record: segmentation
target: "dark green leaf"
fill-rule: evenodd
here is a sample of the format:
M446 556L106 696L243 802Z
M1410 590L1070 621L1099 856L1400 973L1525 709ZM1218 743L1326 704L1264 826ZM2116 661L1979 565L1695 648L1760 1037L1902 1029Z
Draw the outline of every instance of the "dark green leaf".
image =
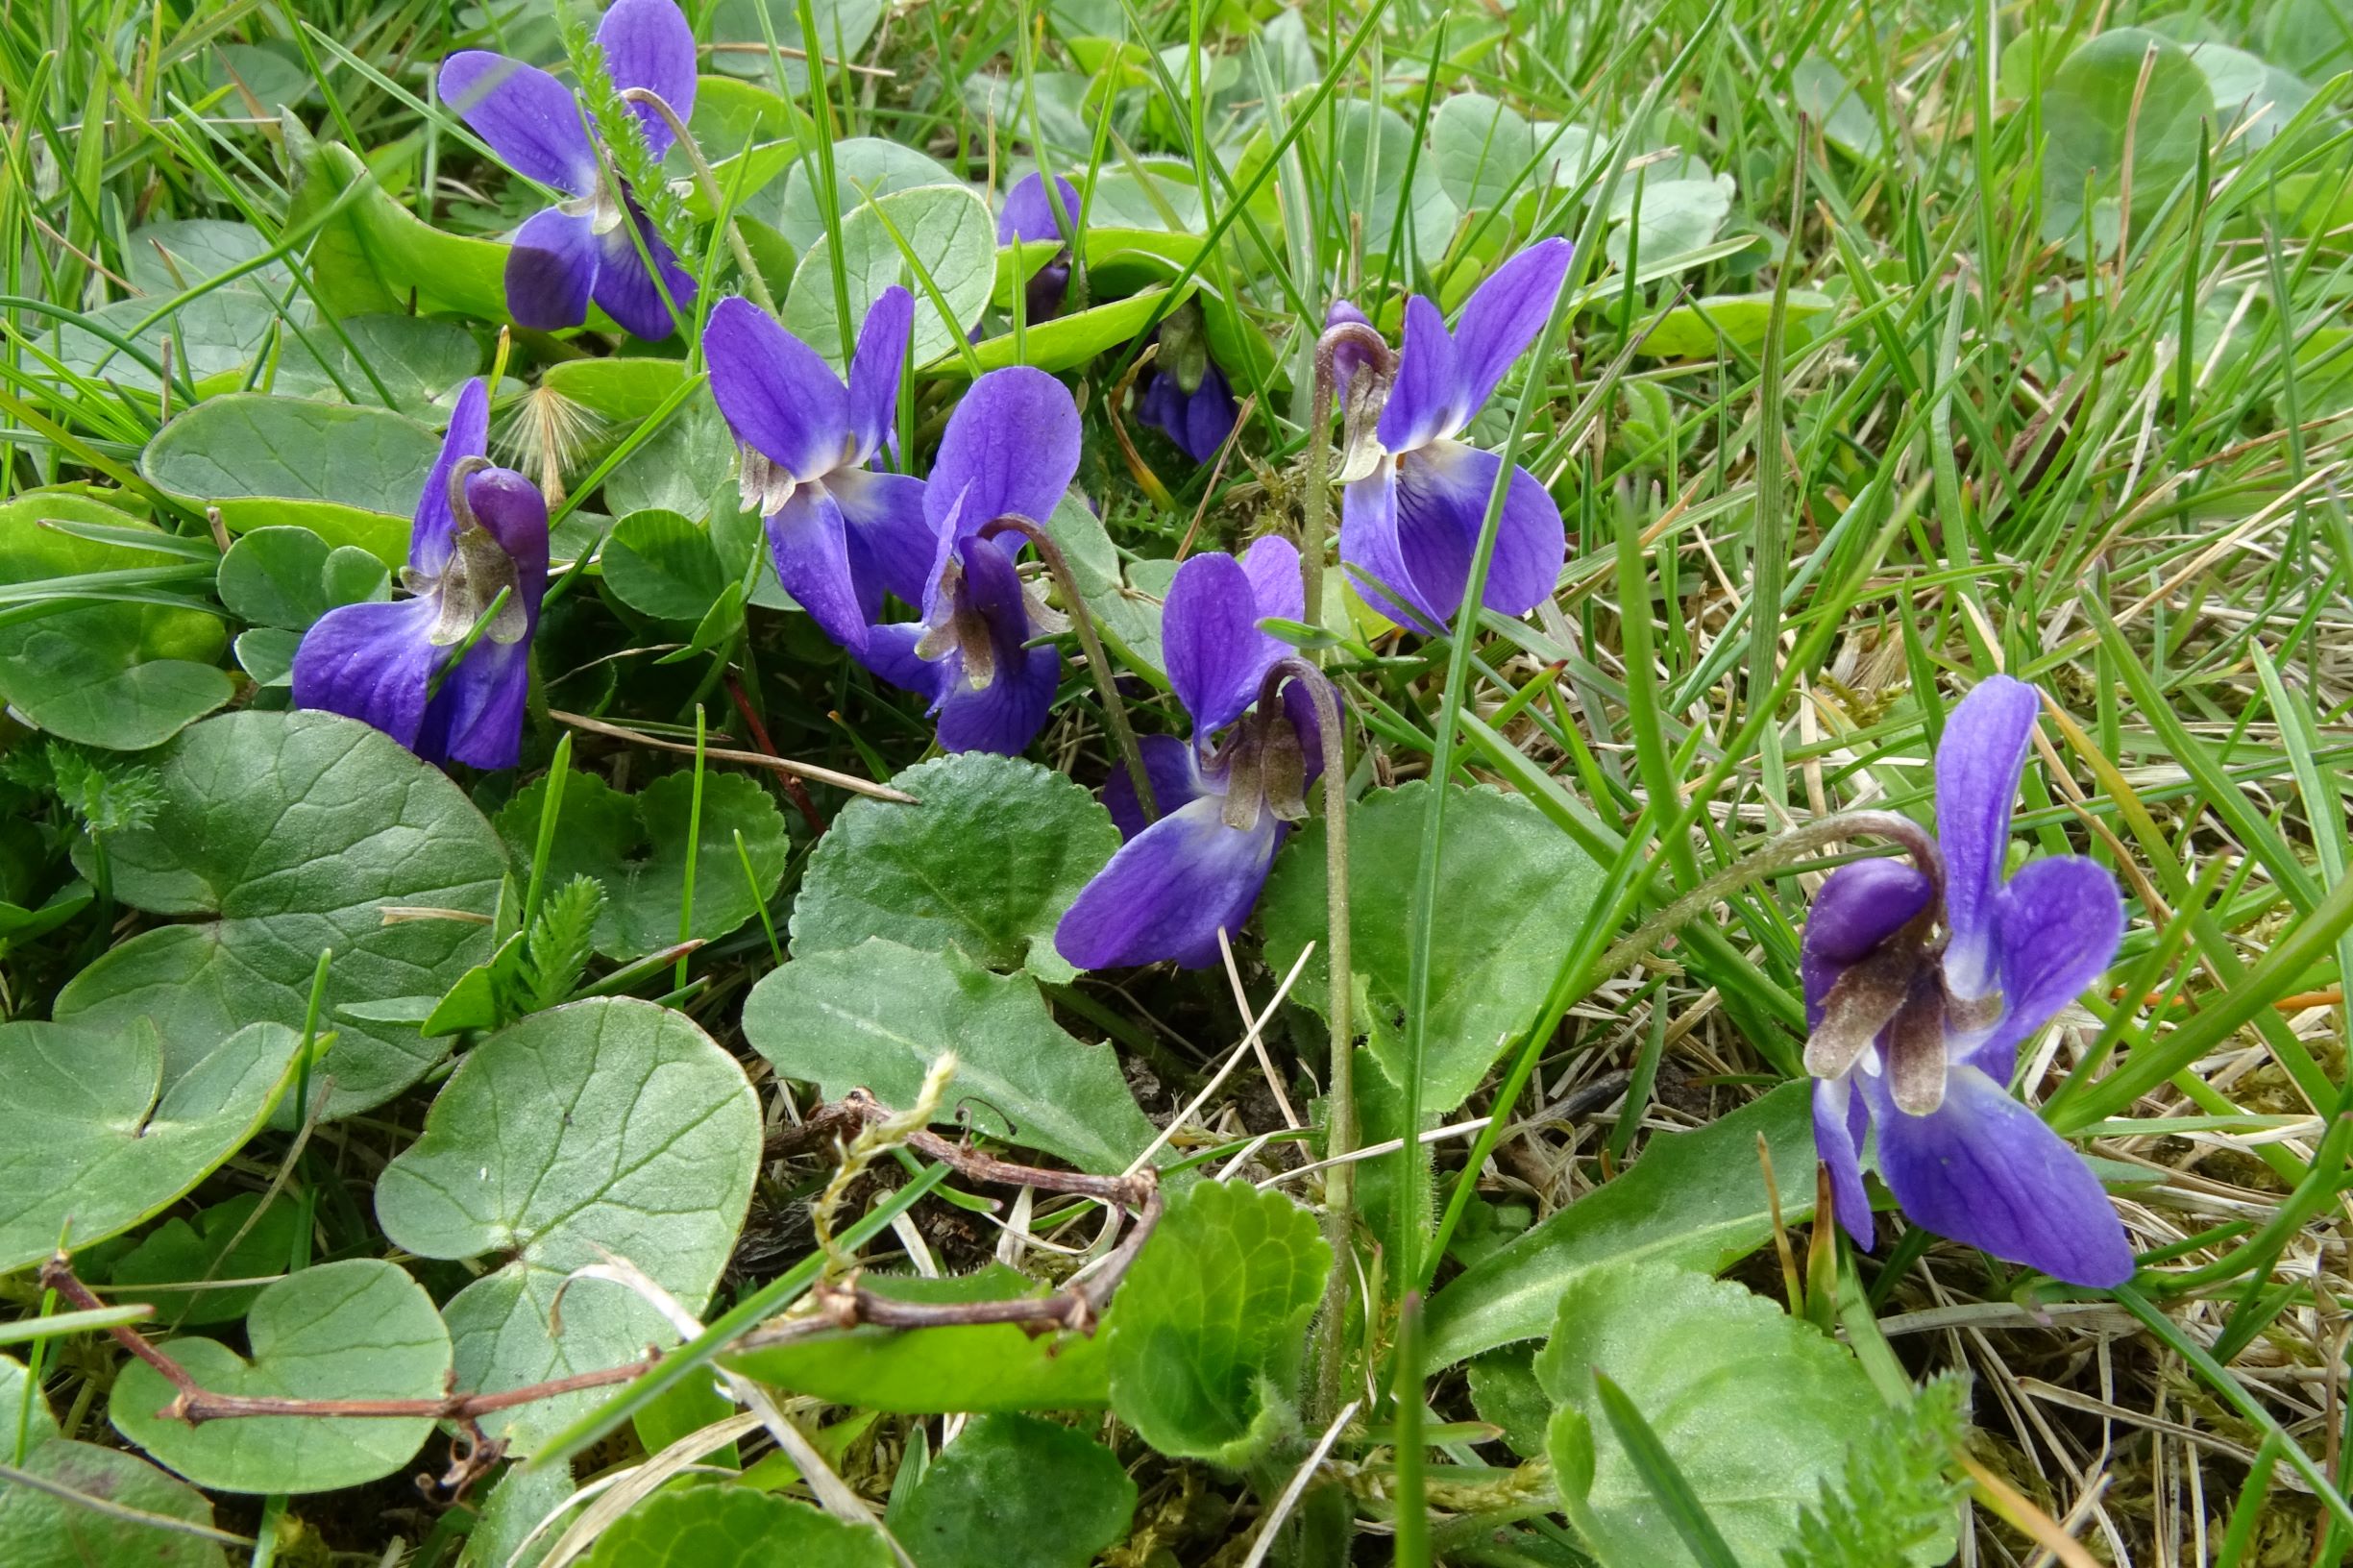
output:
M999 1568L1010 1543L1018 1542L1026 1568L1083 1568L1127 1532L1138 1490L1115 1457L1081 1433L1027 1415L993 1413L970 1422L931 1462L912 1496L893 1515L894 1533L920 1568Z

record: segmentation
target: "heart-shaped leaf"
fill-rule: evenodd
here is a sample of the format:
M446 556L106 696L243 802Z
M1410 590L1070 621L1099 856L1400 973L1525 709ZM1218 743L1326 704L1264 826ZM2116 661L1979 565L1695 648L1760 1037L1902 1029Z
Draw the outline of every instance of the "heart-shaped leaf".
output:
M1006 1560L1007 1542L1018 1542L1027 1568L1084 1568L1127 1531L1137 1500L1137 1487L1113 1453L1079 1432L1030 1416L993 1413L974 1420L930 1462L915 1491L892 1515L894 1534L920 1568L995 1568Z
M846 338L854 343L857 328L883 291L894 284L908 288L915 298L912 359L919 366L951 353L986 308L994 273L994 220L986 202L969 187L960 184L916 187L862 203L841 222L842 274L846 282L851 329ZM821 239L803 254L781 315L782 324L839 369L843 363L845 340L834 284L836 264L830 239ZM907 260L909 254L919 260L948 309L946 319Z
M674 511L656 509L634 512L617 522L599 557L606 585L623 602L642 613L664 620L693 624L701 620L730 582L708 530Z
M883 137L845 137L832 148L839 209L846 217L870 196L882 197L919 186L956 184L956 174L918 149ZM780 186L772 187L764 200L751 204L752 211L766 218L797 252L805 253L822 241L826 233L822 206L816 193L813 163L795 163Z
M567 782L547 873L557 883L584 874L602 882L608 896L595 926L596 950L611 958L633 960L680 941L695 783L691 772L665 774L632 796L614 790L595 774L576 773ZM785 823L765 788L743 773L707 772L702 781L699 828L693 852L696 875L693 919L683 935L710 939L726 935L752 919L780 883L790 852ZM498 826L520 864L528 862L535 847L546 790L544 779L526 789L499 814ZM750 863L751 883L735 845L739 833Z
M1051 936L1064 912L1118 847L1117 832L1105 809L1068 777L1017 758L968 751L918 765L892 778L892 785L922 802L916 806L861 797L843 809L809 859L791 919L793 950L797 957L854 945L880 935L907 946L936 950L953 946L991 968L1009 969L1024 965L1049 982L1067 982L1075 972L1055 951Z
M561 1335L553 1333L556 1294L572 1270L622 1257L694 1312L705 1304L741 1228L762 1147L758 1105L740 1066L685 1016L631 998L576 1002L530 1017L472 1049L435 1099L421 1138L387 1166L377 1186L377 1217L392 1242L425 1258L464 1259L495 1255L500 1263L445 1304L460 1388L486 1392L627 1362L650 1343L678 1337L663 1315L622 1284L583 1281L563 1293ZM596 1401L593 1390L500 1412L485 1425L526 1454Z
M1261 1192L1245 1182L1203 1182L1171 1202L1150 1241L1132 1266L1108 1314L1113 1409L1161 1453L1238 1469L1261 1455L1297 1419L1292 1404L1305 1356L1308 1326L1321 1296L1333 1256L1312 1216L1278 1192Z
M208 1390L224 1395L309 1399L397 1400L441 1398L452 1359L450 1339L429 1295L399 1265L365 1258L318 1264L265 1287L247 1318L251 1360L209 1338L184 1337L170 1342L171 1355ZM386 1418L256 1416L190 1425L161 1413L176 1395L171 1384L144 1361L130 1360L114 1384L109 1416L119 1433L189 1480L217 1490L253 1493L331 1491L391 1475L414 1457L434 1426L430 1417Z
M156 926L115 946L68 983L52 1009L58 1020L109 1031L147 1018L162 1035L166 1087L233 1029L257 1018L299 1028L306 1017L318 954L331 948L323 1016L346 1007L444 991L486 956L504 864L495 833L453 782L376 729L333 714L251 712L223 716L188 729L157 757L162 801L151 826L109 836L108 856L116 897L139 910L209 919ZM334 1081L326 1115L337 1117L376 1105L413 1083L443 1056L444 1044L404 1026L344 1016L320 1073ZM387 918L394 908L426 913Z
M229 1286L191 1290L177 1287L215 1279L228 1280L272 1275L282 1269L304 1224L301 1205L291 1201L274 1202L256 1218L262 1195L245 1192L201 1211L192 1222L177 1217L167 1219L113 1265L111 1299L116 1303L146 1302L156 1307L155 1324L166 1330L233 1321L245 1315L259 1293L260 1286ZM138 1288L153 1286L172 1286L161 1291Z
M1851 1352L1739 1286L1656 1263L1627 1263L1589 1271L1571 1282L1560 1298L1552 1338L1535 1360L1536 1375L1556 1405L1547 1443L1569 1516L1605 1568L1687 1568L1695 1562L1613 1431L1595 1383L1597 1372L1616 1384L1652 1429L1743 1568L1782 1568L1784 1551L1798 1547L1798 1514L1842 1475L1848 1443L1876 1435L1865 1417L1880 1404Z
M1506 1043L1533 1021L1558 959L1574 940L1599 885L1597 868L1525 799L1483 788L1458 789L1450 802L1435 886L1437 902L1423 1069L1423 1105L1436 1114L1457 1108L1477 1088ZM1349 814L1353 966L1369 989L1374 1012L1364 1019L1375 1054L1393 1082L1406 1081L1401 1026L1409 978L1408 923L1396 917L1401 892L1414 886L1429 785L1419 782L1367 794ZM1319 944L1292 994L1320 1012L1323 1005L1326 911L1320 821L1281 855L1262 903L1270 965L1284 973L1311 939Z
M150 572L158 578L189 578L181 593L201 593L202 569L176 552L82 537L45 526L54 520L161 535L148 524L81 496L43 491L0 505L0 590L21 589L7 595L8 619L0 624L0 697L35 725L62 739L115 749L142 749L160 744L190 723L227 701L235 688L217 663L226 640L214 616L163 603L60 600L53 610L37 599L49 579L116 573ZM151 579L151 591L171 593L172 583Z
M2205 75L2179 45L2158 34L2138 28L2118 28L2089 39L2067 57L2042 96L2043 239L2055 242L2077 241L2088 225L2095 251L2103 254L2114 246L2120 233L2121 193L2129 187L2136 214L2155 209L2195 167L2204 124L2214 118L2215 103Z
M350 546L331 547L315 532L303 527L266 527L246 533L233 543L218 568L217 591L224 605L254 626L303 631L331 608L348 603L390 599L390 574L372 553Z
M763 978L745 1002L744 1036L784 1076L817 1084L828 1099L862 1086L895 1108L913 1105L933 1062L951 1048L958 1056L958 1071L935 1120L963 1122L978 1133L1061 1156L1084 1171L1118 1173L1153 1139L1154 1130L1135 1103L1109 1045L1085 1046L1054 1024L1034 981L1023 975L995 976L955 949L924 953L876 937L859 945L797 959Z
M238 1150L264 1123L292 1073L299 1040L289 1030L270 1023L254 1023L182 1060L180 1072L165 1077L166 1055L153 1025L134 1018L108 1030L29 1021L0 1025L0 1275L44 1258L61 1244L80 1247L130 1229L174 1201Z

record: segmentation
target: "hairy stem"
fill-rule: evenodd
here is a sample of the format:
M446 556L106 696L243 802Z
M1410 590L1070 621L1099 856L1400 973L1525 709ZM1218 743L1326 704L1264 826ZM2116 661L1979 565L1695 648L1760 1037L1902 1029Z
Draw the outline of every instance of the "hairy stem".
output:
M1342 322L1328 329L1317 341L1315 370L1308 433L1306 490L1303 507L1303 535L1301 546L1305 622L1321 629L1326 544L1330 508L1332 419L1338 382L1338 355L1343 348L1354 348L1367 362L1357 373L1385 377L1391 362L1390 350L1377 331L1361 323Z
M652 107L672 130L675 144L685 153L693 168L698 184L717 216L723 218L724 235L744 280L745 292L756 305L772 314L776 306L741 233L733 214L728 212L715 173L692 135L671 106L657 93L647 87L629 87L619 94L626 102Z

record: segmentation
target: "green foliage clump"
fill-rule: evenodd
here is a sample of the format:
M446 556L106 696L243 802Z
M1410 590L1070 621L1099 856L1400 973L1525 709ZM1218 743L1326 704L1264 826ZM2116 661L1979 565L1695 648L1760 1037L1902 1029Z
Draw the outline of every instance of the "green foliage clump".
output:
M1819 1504L1802 1511L1799 1524L1800 1546L1783 1553L1784 1568L1884 1568L1885 1564L1912 1560L1925 1549L1949 1540L1965 1487L1955 1459L1968 1424L1968 1379L1948 1373L1925 1384L1908 1409L1891 1412L1850 1447L1844 1475L1835 1489L1826 1482Z

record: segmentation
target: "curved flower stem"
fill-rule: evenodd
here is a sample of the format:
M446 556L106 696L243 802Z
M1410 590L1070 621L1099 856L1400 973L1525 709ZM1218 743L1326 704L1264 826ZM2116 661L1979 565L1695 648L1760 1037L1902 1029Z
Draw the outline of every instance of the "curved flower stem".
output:
M1832 814L1793 829L1704 881L1663 909L1606 952L1595 968L1597 977L1614 973L1654 948L1665 938L1727 894L1799 863L1827 845L1865 836L1888 839L1901 845L1931 883L1931 907L1940 907L1944 881L1943 861L1936 841L1917 822L1897 813L1864 810Z
M682 149L692 164L698 184L717 217L723 219L725 237L744 279L745 292L754 303L773 315L776 306L741 233L733 215L728 211L715 174L692 135L668 103L657 93L646 87L629 87L619 93L623 101L652 107L672 130L676 146Z
M1342 1159L1357 1147L1357 1121L1353 1085L1353 984L1347 796L1343 715L1330 680L1304 658L1291 654L1275 662L1261 687L1260 711L1275 713L1283 684L1296 679L1308 693L1315 708L1322 758L1327 860L1327 1013L1330 1053L1325 1161L1334 1163L1325 1179L1325 1225L1334 1259L1316 1332L1316 1419L1328 1419L1340 1402L1350 1233L1354 1215L1354 1161Z
M1090 671L1136 792L1140 808L1147 823L1160 816L1140 749L1116 687L1115 676L1091 615L1065 554L1042 523L1011 513L993 521L981 530L984 538L1008 529L1022 534L1036 549L1054 578L1088 658Z
M1386 343L1375 330L1360 323L1345 322L1328 328L1317 341L1308 437L1306 484L1301 549L1305 622L1321 630L1326 540L1329 524L1331 471L1331 423L1338 378L1337 355L1342 347L1355 347L1368 362L1360 373L1386 376L1392 358Z

